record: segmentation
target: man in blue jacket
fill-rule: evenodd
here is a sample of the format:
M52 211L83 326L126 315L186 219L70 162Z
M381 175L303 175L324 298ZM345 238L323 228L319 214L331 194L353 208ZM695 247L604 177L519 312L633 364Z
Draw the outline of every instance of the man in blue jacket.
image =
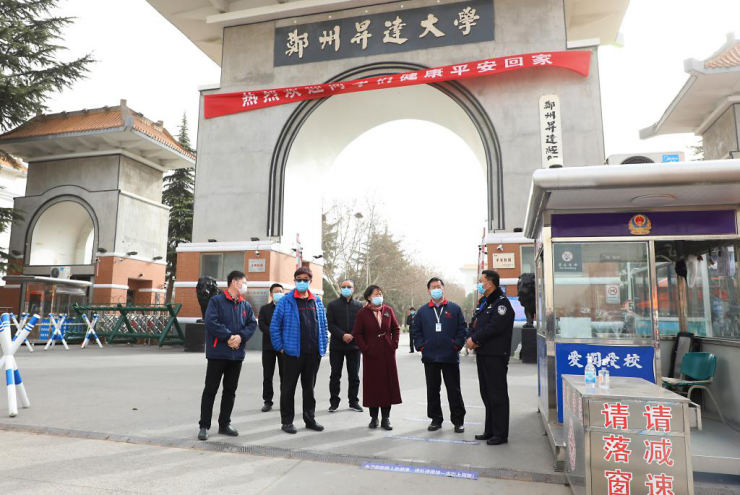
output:
M440 395L442 378L444 380L450 406L451 418L456 433L464 433L464 420L466 412L461 391L459 360L459 351L464 347L467 330L465 319L461 308L456 304L447 300L444 295L444 283L440 278L434 277L427 284L431 299L429 303L419 308L412 323L412 332L414 344L422 353L422 362L424 363L427 388L427 413L432 422L427 429L434 432L442 427L443 417Z
M223 378L223 387L219 420L219 433L230 436L238 436L238 431L231 426L231 417L242 364L245 357L246 341L254 334L257 324L251 306L244 298L247 293L247 279L245 273L238 271L232 271L227 278L228 287L226 291L211 298L205 314L205 341L206 357L208 362L204 389L202 393L199 440L207 440L211 425L212 411L219 384Z
M326 352L328 345L328 326L325 309L321 300L308 289L312 279L312 271L306 267L301 267L294 273L295 289L285 294L275 308L270 327L270 334L274 350L283 354L283 375L281 383L281 396L280 401L282 430L290 434L298 433L294 425L295 409L295 394L299 378L301 383L303 400L303 418L307 428L316 431L323 431L324 427L316 422L315 417L316 400L314 394L316 379L321 359Z

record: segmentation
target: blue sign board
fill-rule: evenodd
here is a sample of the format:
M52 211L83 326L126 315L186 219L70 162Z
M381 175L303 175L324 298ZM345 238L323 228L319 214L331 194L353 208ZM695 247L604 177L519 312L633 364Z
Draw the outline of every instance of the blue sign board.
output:
M558 410L558 421L563 423L563 408L562 375L566 374L575 375L583 375L590 355L597 371L602 368L608 370L611 376L630 377L642 378L655 384L654 355L654 348L650 346L627 346L556 343L556 375Z
M675 162L679 162L680 158L679 154L663 154L662 157L662 162L664 163Z

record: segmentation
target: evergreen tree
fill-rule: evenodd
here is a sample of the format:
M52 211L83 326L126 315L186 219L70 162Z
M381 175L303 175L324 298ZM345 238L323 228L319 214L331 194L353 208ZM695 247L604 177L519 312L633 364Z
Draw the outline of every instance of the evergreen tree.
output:
M58 43L63 29L73 22L72 18L51 16L49 12L57 6L58 0L0 0L0 131L5 132L27 121L31 116L46 110L45 102L52 92L71 87L74 82L85 77L88 67L94 60L90 54L72 61L64 62L57 60L57 55L66 48ZM0 232L8 231L11 221L19 217L12 208L0 208ZM0 157L15 166L19 165L15 158L0 149ZM0 252L0 269L6 269L7 253Z
M181 243L186 243L192 241L194 193L194 174L192 168L175 169L168 175L164 177L163 203L171 208L168 228L167 259L167 286L166 303L171 301L174 283L176 275L177 257L176 248ZM195 153L189 139L187 118L184 112L179 129L177 140L182 147L190 152Z

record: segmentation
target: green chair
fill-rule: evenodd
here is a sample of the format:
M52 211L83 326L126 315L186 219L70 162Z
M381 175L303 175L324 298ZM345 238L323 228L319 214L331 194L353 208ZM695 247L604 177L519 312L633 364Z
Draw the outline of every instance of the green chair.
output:
M716 371L717 358L714 354L703 352L689 352L684 355L681 367L681 377L677 378L663 377L663 386L668 389L674 390L685 395L690 401L693 389L701 389L706 391L716 408L723 423L727 423L708 385L711 384Z

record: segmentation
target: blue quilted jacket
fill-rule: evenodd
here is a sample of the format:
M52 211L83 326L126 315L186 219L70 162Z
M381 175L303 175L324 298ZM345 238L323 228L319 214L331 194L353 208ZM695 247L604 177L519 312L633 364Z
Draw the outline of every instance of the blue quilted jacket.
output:
M295 300L295 291L290 291L281 298L274 311L270 326L270 335L274 349L278 352L284 350L287 355L296 357L300 356L301 338L300 320L298 306ZM309 291L309 297L315 299L316 311L318 322L318 346L320 355L324 356L328 346L328 326L325 309L321 300Z

